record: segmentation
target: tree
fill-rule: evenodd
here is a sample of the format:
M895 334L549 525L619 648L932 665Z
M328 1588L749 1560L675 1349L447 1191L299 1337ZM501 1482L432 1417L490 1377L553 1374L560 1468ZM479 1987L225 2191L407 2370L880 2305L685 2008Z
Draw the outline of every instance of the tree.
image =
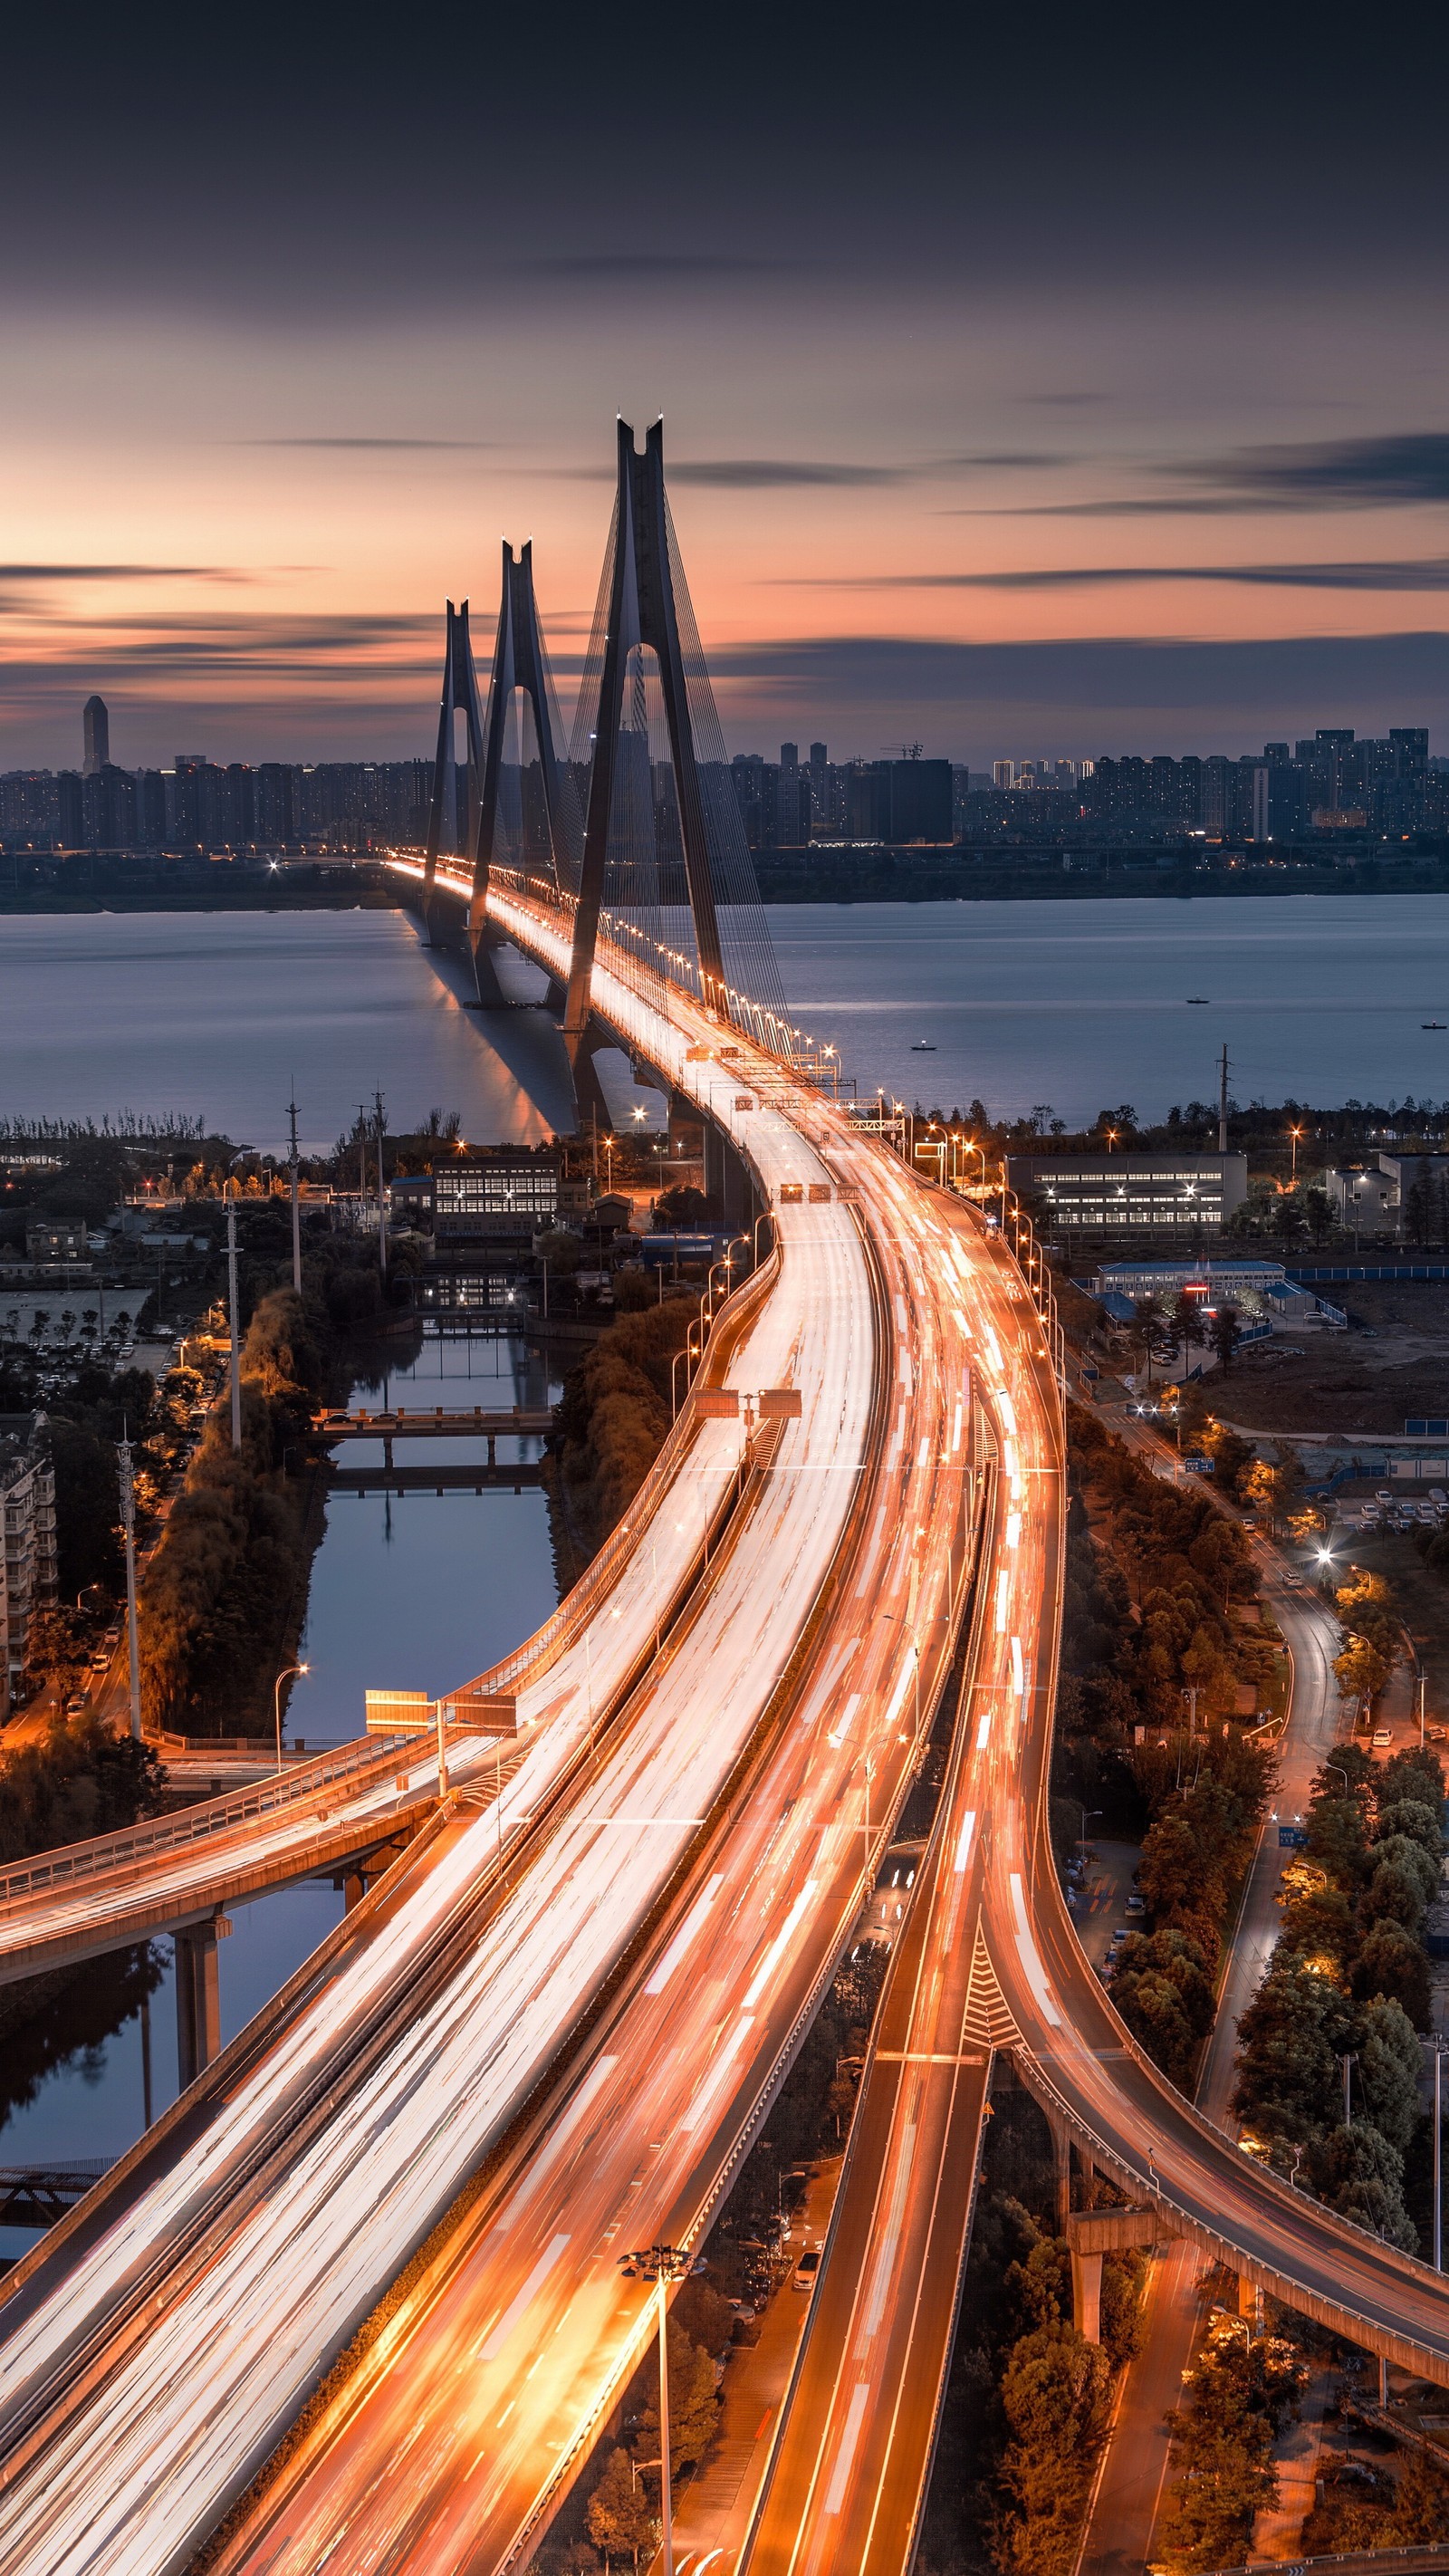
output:
M1228 1303L1223 1303L1211 1311L1209 1328L1212 1347L1218 1359L1221 1370L1225 1374L1229 1371L1242 1337L1242 1331L1238 1309Z
M1291 2347L1277 2337L1233 2335L1210 2345L1186 2382L1188 2405L1169 2417L1180 2472L1174 2481L1164 2537L1166 2554L1184 2570L1210 2569L1245 2557L1255 2513L1276 2501L1277 2477L1271 2458L1272 2440L1304 2376Z
M1417 2250L1417 2233L1402 2202L1403 2158L1397 2149L1368 2121L1358 2121L1332 2129L1313 2150L1310 2166L1314 2188L1326 2204L1389 2243L1411 2253Z
M1160 1301L1154 1296L1148 1295L1134 1301L1133 1319L1127 1328L1127 1339L1135 1357L1145 1363L1149 1388L1151 1383L1152 1364L1155 1357L1162 1356L1172 1345L1172 1328Z
M1320 2134L1326 2104L1332 2104L1340 2077L1339 2057L1356 2043L1354 2010L1330 1980L1315 1973L1300 1955L1280 1948L1240 2023L1238 2074L1231 2107L1246 2126L1268 2141L1308 2145Z
M713 2436L719 2413L716 2371L713 2357L694 2342L671 2314L667 2325L671 2470L675 2471L699 2461ZM641 2434L652 2454L658 2451L659 2419L657 2394L641 2415Z
M1407 2155L1418 2120L1419 2043L1410 2019L1397 2001L1378 1996L1363 2007L1357 2051L1361 2096L1369 2121L1402 2155Z
M1065 2576L1074 2559L1090 2481L1108 2422L1111 2368L1106 2353L1062 2321L1035 2328L1013 2346L1001 2387L1001 2404L1011 2434L1000 2467L1006 2503L997 2562L1013 2576Z
M660 2525L642 2485L638 2481L626 2449L617 2447L610 2452L603 2473L590 2498L585 2519L589 2537L604 2553L607 2567L615 2556L629 2555L637 2571L641 2552L657 2546Z
M1421 1942L1390 1916L1376 1922L1363 1941L1351 1972L1351 1991L1361 2001L1381 1997L1395 1999L1416 2029L1427 2030L1431 2007L1428 1959Z

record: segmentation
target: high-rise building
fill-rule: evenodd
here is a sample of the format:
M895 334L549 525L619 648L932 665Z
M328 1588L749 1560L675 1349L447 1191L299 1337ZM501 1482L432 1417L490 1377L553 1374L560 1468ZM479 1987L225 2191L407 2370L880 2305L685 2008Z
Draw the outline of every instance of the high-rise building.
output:
M997 759L992 766L992 785L995 790L1011 790L1015 781L1014 763L1009 759Z
M94 693L85 703L83 710L83 734L84 750L82 774L87 777L94 777L110 762L108 709L103 699Z
M54 1475L43 1415L0 1417L0 1712L5 1712L20 1694L31 1624L37 1612L55 1596L57 1562Z

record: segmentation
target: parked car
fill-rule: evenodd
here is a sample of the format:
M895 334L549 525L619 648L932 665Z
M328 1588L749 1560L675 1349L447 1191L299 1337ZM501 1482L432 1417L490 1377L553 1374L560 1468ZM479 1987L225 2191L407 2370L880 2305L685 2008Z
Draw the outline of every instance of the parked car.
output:
M1129 1936L1130 1926L1120 1925L1113 1930L1110 1941L1110 1948L1115 1951L1124 1943Z
M1374 1730L1372 1741L1374 1749L1386 1749L1390 1747L1392 1742L1391 1730L1387 1727L1380 1727Z
M1146 1913L1146 1902L1143 1896L1138 1892L1134 1892L1126 1899L1126 1911L1130 1914L1138 1915Z
M818 2247L803 2252L792 2278L792 2289L805 2293L812 2289L819 2269L821 2256Z

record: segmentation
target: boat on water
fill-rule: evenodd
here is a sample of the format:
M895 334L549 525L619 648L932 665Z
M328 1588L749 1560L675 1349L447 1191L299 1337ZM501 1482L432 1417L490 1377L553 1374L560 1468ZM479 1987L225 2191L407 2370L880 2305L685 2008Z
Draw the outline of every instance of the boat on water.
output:
M937 1052L935 1042L919 1040L914 1042L910 1051L915 1052Z
M1210 997L1194 996L1186 997L1188 1006L1210 1006Z
M1421 1028L1428 1030L1443 1031L1448 1024L1436 1020L1432 1020L1421 1024Z

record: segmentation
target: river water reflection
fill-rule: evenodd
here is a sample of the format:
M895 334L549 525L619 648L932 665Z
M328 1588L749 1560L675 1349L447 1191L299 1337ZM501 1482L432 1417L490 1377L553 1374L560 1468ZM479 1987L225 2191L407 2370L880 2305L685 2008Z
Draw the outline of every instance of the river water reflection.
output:
M297 1682L287 1718L288 1734L319 1746L360 1735L367 1687L421 1688L436 1696L499 1660L543 1622L558 1600L545 1496L540 1488L351 1493L335 1482L327 1497L325 1534L314 1560L302 1653L313 1669ZM176 2098L176 2022L171 1944L152 1945L159 1978L141 2014L138 1973L117 1959L20 2032L0 2034L0 2166L116 2158L143 2132L148 2069L153 2118ZM517 1337L477 1333L411 1341L361 1354L352 1410L391 1404L502 1409L547 1407L558 1395L558 1375ZM308 1881L231 1909L232 1933L218 1948L222 2040L233 2038L342 1916L343 1897L327 1882ZM445 1439L397 1443L399 1466L456 1469L486 1460L486 1443ZM337 1453L353 1469L383 1466L382 1444L359 1440ZM498 1464L541 1456L539 1437L497 1440ZM34 2241L33 2230L0 2228L0 2259L16 2256Z

